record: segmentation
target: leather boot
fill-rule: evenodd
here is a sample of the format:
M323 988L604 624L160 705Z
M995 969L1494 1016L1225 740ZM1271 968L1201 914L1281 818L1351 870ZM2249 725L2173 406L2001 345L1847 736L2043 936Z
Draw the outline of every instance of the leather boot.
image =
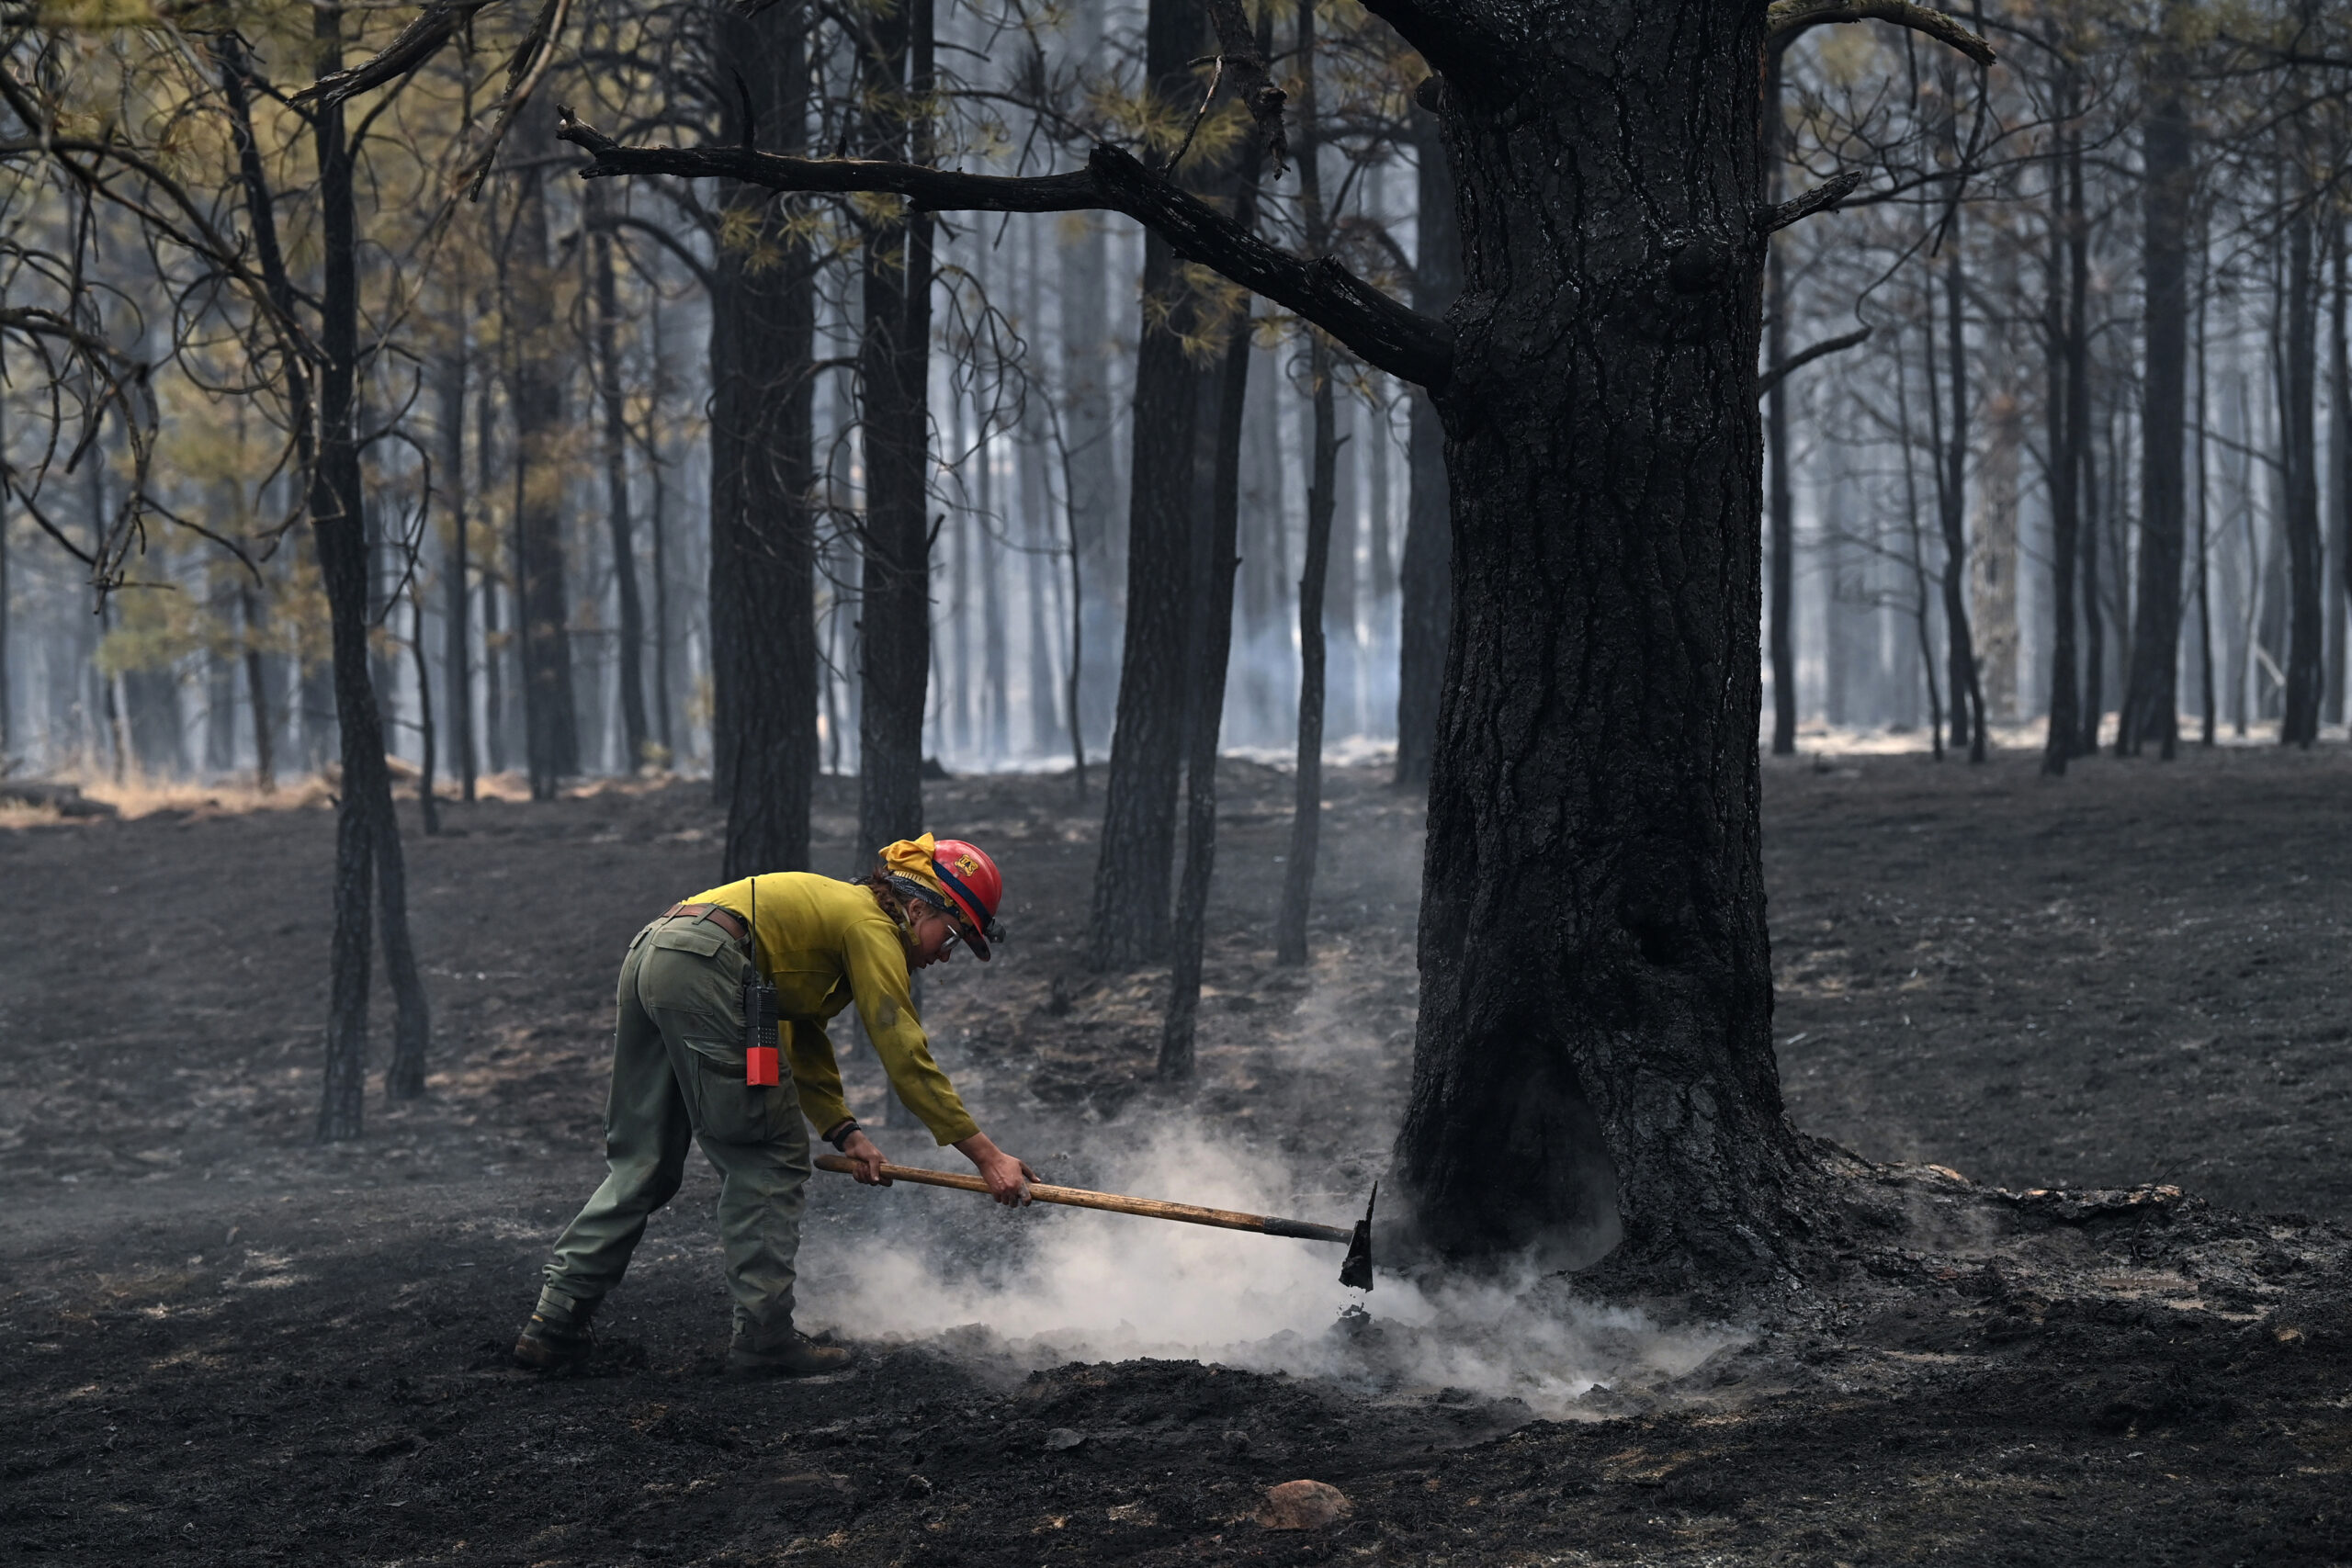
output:
M854 1353L847 1348L820 1345L787 1325L780 1331L756 1331L748 1327L739 1328L727 1358L727 1375L740 1379L812 1377L841 1371L852 1362Z
M551 1301L551 1292L544 1294L513 1348L514 1360L525 1367L542 1371L564 1371L584 1364L594 1353L594 1338L591 1321L597 1303L570 1303L570 1311L564 1311L564 1299Z

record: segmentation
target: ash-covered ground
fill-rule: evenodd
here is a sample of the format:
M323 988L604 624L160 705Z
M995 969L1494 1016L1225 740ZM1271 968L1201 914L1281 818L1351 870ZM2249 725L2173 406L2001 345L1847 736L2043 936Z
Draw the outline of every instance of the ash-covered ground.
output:
M2159 765L2093 761L2052 784L2018 756L1979 769L1888 756L1770 766L1766 817L1785 1085L1798 1124L1823 1137L1849 1243L1808 1289L1713 1316L1583 1302L1570 1280L1387 1278L1355 1314L1332 1248L1049 1209L1003 1214L961 1194L817 1179L804 1261L803 1319L864 1348L855 1371L808 1384L721 1381L727 1316L704 1167L650 1230L590 1376L543 1381L503 1362L552 1235L594 1184L612 972L647 916L713 880L715 818L695 784L447 808L450 833L408 840L417 935L435 998L436 1068L427 1101L371 1107L364 1143L313 1145L332 820L323 809L190 812L0 829L0 1552L56 1563L994 1564L1258 1561L1491 1563L2341 1562L2352 1560L2352 1263L2346 956L2352 931L2352 758L2232 751ZM1179 1103L1148 1086L1163 975L1090 976L1077 964L1095 818L1060 778L976 779L930 786L932 820L999 853L1014 936L994 964L934 971L923 1001L944 1061L990 1132L1057 1180L1346 1222L1383 1168L1409 1056L1419 812L1365 771L1332 778L1312 967L1270 962L1288 779L1228 762L1199 1092ZM1300 1477L1340 1487L1354 1511L1329 1529L1272 1531L1254 1520L1266 1487ZM831 785L820 819L820 868L844 873L853 786ZM900 1120L880 1140L906 1163L961 1164ZM861 1111L885 1111L878 1075L852 1061Z

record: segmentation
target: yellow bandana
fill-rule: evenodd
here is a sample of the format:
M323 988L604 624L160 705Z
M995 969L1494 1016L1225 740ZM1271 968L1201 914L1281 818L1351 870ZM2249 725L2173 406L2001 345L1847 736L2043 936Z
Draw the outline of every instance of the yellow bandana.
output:
M945 902L946 895L934 869L935 840L933 834L926 833L917 839L895 841L879 852L883 868L888 874L915 881Z

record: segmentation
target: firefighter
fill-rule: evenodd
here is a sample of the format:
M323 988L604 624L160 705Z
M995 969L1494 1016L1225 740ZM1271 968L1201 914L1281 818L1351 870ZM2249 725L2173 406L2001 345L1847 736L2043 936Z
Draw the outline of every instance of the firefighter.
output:
M853 883L805 873L767 874L725 885L672 907L638 932L620 970L612 1082L605 1120L608 1176L559 1239L539 1300L513 1352L522 1365L547 1371L580 1365L594 1352L592 1316L622 1276L650 1215L678 1190L691 1135L721 1175L718 1219L734 1309L730 1376L813 1376L847 1365L850 1350L814 1343L794 1327L795 1262L810 1163L808 1124L857 1166L857 1180L880 1185L884 1156L850 1114L825 1022L853 1003L899 1099L937 1139L968 1157L1000 1203L1024 1204L1035 1173L981 1133L933 1058L910 997L910 975L966 947L981 962L989 960L1002 882L994 862L973 844L924 836L884 848L870 876ZM783 1073L761 1070L775 1059L746 1051L746 972L775 986Z

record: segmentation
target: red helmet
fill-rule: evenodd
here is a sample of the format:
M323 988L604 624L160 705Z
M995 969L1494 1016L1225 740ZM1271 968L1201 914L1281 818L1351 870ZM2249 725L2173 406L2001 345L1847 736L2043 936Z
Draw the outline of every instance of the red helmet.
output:
M1001 930L995 919L1002 890L1001 873L992 859L972 843L956 840L937 840L934 844L934 870L955 909L962 936L978 960L986 963L991 956L991 941L1001 939Z

